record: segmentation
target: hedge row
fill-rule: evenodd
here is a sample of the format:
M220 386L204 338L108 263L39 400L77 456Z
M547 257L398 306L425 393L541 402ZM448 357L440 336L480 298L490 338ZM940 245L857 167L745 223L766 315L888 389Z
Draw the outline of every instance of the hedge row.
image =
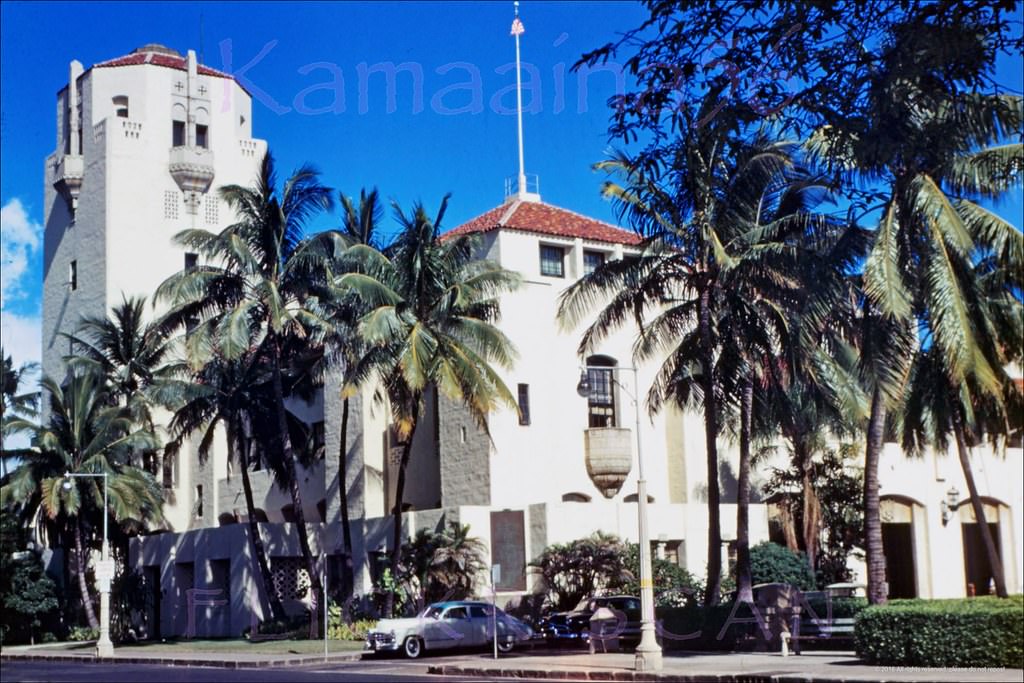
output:
M1017 595L1007 599L989 597L937 600L894 600L885 605L871 607L860 613L855 625L855 645L858 656L870 663L884 665L933 667L995 667L1024 668L1024 596Z

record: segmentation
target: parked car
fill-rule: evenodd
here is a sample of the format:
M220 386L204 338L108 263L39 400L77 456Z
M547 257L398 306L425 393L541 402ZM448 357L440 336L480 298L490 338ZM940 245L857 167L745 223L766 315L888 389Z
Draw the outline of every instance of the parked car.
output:
M381 620L368 634L364 647L365 653L390 652L401 652L409 658L417 658L427 651L469 647L485 647L493 642L494 626L496 620L499 652L509 652L518 644L529 642L533 637L533 630L526 624L485 602L467 601L450 601L433 604L427 607L416 617L410 618Z
M624 595L612 596L591 597L581 601L573 611L553 613L540 621L538 627L546 642L553 644L560 643L573 643L588 644L590 634L590 619L599 608L606 607L616 612L624 614L624 623L618 637L623 640L640 640L641 604L639 597Z

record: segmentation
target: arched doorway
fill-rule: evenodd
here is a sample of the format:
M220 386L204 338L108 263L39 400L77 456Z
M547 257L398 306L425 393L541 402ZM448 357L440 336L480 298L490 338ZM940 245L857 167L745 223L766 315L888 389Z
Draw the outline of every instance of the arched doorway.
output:
M889 590L888 595L889 599L922 597L918 581L918 557L927 557L924 553L919 554L917 550L922 540L923 527L915 523L915 518L922 519L923 506L908 498L891 496L880 499L880 512L882 531L883 548L886 564L886 578Z
M963 500L958 507L958 515L961 523L965 577L965 590L967 595L983 595L990 593L990 587L994 586L993 571L982 538L981 531L972 506L969 500ZM1000 560L1005 563L1002 545L1000 518L1000 502L990 499L982 499L985 518Z

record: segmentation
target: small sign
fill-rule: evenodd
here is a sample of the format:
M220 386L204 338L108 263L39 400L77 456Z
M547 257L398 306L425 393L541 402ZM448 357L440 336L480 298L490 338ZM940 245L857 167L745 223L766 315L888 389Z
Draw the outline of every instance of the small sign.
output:
M494 564L491 568L491 573L492 585L496 585L495 586L501 582L501 564Z

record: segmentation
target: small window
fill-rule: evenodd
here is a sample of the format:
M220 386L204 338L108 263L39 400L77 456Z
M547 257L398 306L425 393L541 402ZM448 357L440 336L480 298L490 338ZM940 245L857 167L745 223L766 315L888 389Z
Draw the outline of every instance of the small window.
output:
M116 96L112 99L116 116L120 118L129 118L129 98L126 96Z
M196 511L195 516L198 518L202 518L204 513L203 498L203 485L196 485L196 505L195 509Z
M209 147L208 140L208 126L199 124L196 124L196 146L204 149Z
M540 265L541 275L552 277L564 277L564 248L547 245L540 245Z
M626 495L623 499L623 503L636 503L639 499L636 493ZM647 497L647 503L655 503L655 498L648 494Z
M467 431L465 426L460 426L460 443L466 444L467 440Z
M519 425L530 425L529 384L520 383L518 386L518 398L519 420Z
M172 147L181 147L186 145L186 125L184 121L174 120L172 123Z
M77 260L72 260L69 265L69 280L68 282L70 290L73 291L77 290L78 281Z
M584 273L588 275L594 272L594 271L605 263L605 254L597 251L584 251Z
M190 270L196 268L198 260L198 254L196 253L186 252L184 255L184 270Z
M178 458L176 454L165 451L162 464L162 480L163 488L168 489L172 489L177 485L178 477Z

